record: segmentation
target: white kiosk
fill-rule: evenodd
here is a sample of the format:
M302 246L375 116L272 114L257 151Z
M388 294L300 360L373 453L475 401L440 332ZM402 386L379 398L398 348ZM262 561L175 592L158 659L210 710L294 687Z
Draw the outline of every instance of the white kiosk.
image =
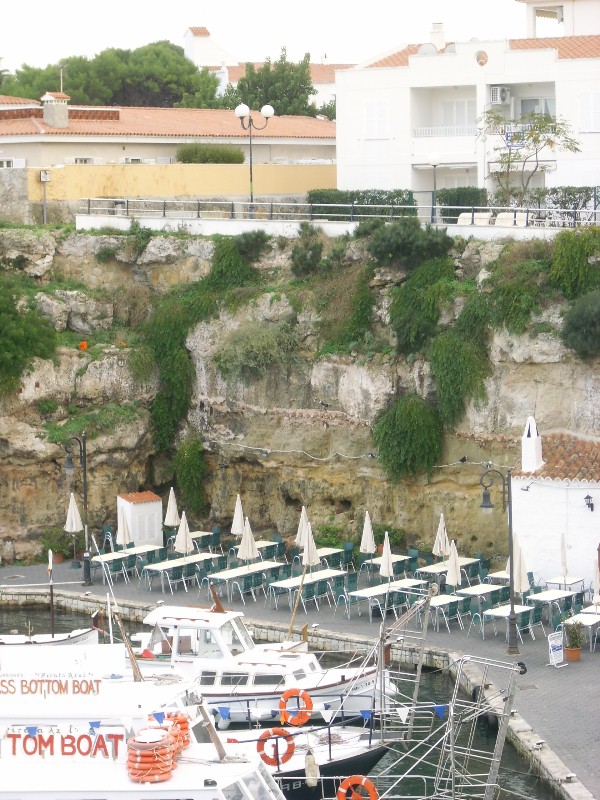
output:
M125 517L131 537L135 545L150 544L163 547L162 514L162 501L160 497L151 491L143 491L120 494L117 497L117 515L120 509Z

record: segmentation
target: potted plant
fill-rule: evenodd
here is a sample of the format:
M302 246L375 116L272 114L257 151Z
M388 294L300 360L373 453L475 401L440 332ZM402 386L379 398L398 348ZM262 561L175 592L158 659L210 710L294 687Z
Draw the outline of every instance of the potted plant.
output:
M39 541L42 548L44 556L47 557L48 550L52 550L53 554L53 562L60 563L65 559L73 558L74 554L74 537L75 535L75 551L83 549L83 533L71 534L58 527L52 528L47 528L41 536Z
M583 625L577 621L573 622L566 619L563 624L563 630L565 641L565 659L572 662L580 660L581 650L584 640L584 632Z

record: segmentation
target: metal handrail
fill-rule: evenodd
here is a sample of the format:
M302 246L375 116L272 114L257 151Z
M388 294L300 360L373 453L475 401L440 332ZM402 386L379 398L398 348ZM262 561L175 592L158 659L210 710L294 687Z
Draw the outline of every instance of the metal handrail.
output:
M467 218L460 224L481 225L483 216L489 216L488 224L501 224L520 227L574 227L600 224L600 209L576 209L485 206L454 206L448 207L425 205L342 204L320 203L265 202L180 200L111 198L87 198L82 200L78 213L87 216L111 216L138 219L152 217L169 218L184 224L187 219L254 220L357 222L365 219L376 218L391 221L406 217L415 217L423 221L434 220L437 224L450 225L456 224L460 216Z

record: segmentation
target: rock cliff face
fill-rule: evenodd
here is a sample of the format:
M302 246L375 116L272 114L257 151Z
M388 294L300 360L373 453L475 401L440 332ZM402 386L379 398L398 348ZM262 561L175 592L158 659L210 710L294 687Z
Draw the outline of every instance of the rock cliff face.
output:
M414 542L430 547L441 510L445 515L449 533L464 551L506 552L506 519L499 516L480 518L480 468L456 463L465 454L469 462L491 461L511 466L520 460L520 439L527 416L535 415L541 434L564 429L592 437L600 435L600 377L597 363L582 363L550 332L533 337L497 333L492 344L493 375L487 380L487 402L480 407L470 406L454 434L447 438L442 468L429 480L390 482L378 465L371 436L372 420L399 392L415 392L426 398L433 388L427 362L379 355L365 361L352 356L315 358L314 344L318 313L311 308L296 316L303 344L302 359L290 372L271 372L253 383L226 382L211 359L226 334L253 320L275 325L293 314L290 298L270 291L234 312L227 312L190 330L186 344L195 368L194 395L186 426L201 433L208 453L210 475L206 487L211 512L202 524L230 524L236 492L241 494L253 528L295 532L301 505L307 506L313 526L334 525L349 537L360 532L365 509L376 523L409 531ZM170 461L154 452L147 408L157 390L156 377L141 386L131 378L127 348L108 345L95 358L67 346L60 349L56 361L35 361L15 397L0 399L0 534L4 558L27 557L36 551L38 534L49 524L63 527L70 490L81 492L80 474L70 486L64 473L65 449L48 441L43 400L55 400L52 419L65 421L90 405L138 403L134 418L88 442L89 511L92 530L116 517L116 493L147 488L165 494L174 477ZM156 290L198 279L210 269L211 241L155 238L139 254L128 253L115 237L72 234L63 238L20 231L0 231L0 263L4 269L22 269L43 284L58 272L81 279L93 287L138 286ZM108 328L114 312L110 301L100 302L86 297L85 291L64 291L38 297L38 305L58 330L66 328L82 334ZM458 272L478 275L497 254L501 244L470 242L455 263ZM373 280L377 298L374 318L379 334L388 336L389 293L399 274L380 270ZM260 264L272 283L289 271L285 254L275 246ZM543 330L559 329L561 308L545 311ZM102 249L111 256L99 263L96 256ZM354 243L352 257L361 260L360 248Z

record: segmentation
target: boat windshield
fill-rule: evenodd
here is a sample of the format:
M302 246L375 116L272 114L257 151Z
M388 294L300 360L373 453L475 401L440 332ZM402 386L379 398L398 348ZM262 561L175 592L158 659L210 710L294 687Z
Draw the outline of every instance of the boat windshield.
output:
M242 651L252 650L255 646L253 641L243 622L239 618L224 624L220 629L226 644L230 646L234 655L235 655Z

